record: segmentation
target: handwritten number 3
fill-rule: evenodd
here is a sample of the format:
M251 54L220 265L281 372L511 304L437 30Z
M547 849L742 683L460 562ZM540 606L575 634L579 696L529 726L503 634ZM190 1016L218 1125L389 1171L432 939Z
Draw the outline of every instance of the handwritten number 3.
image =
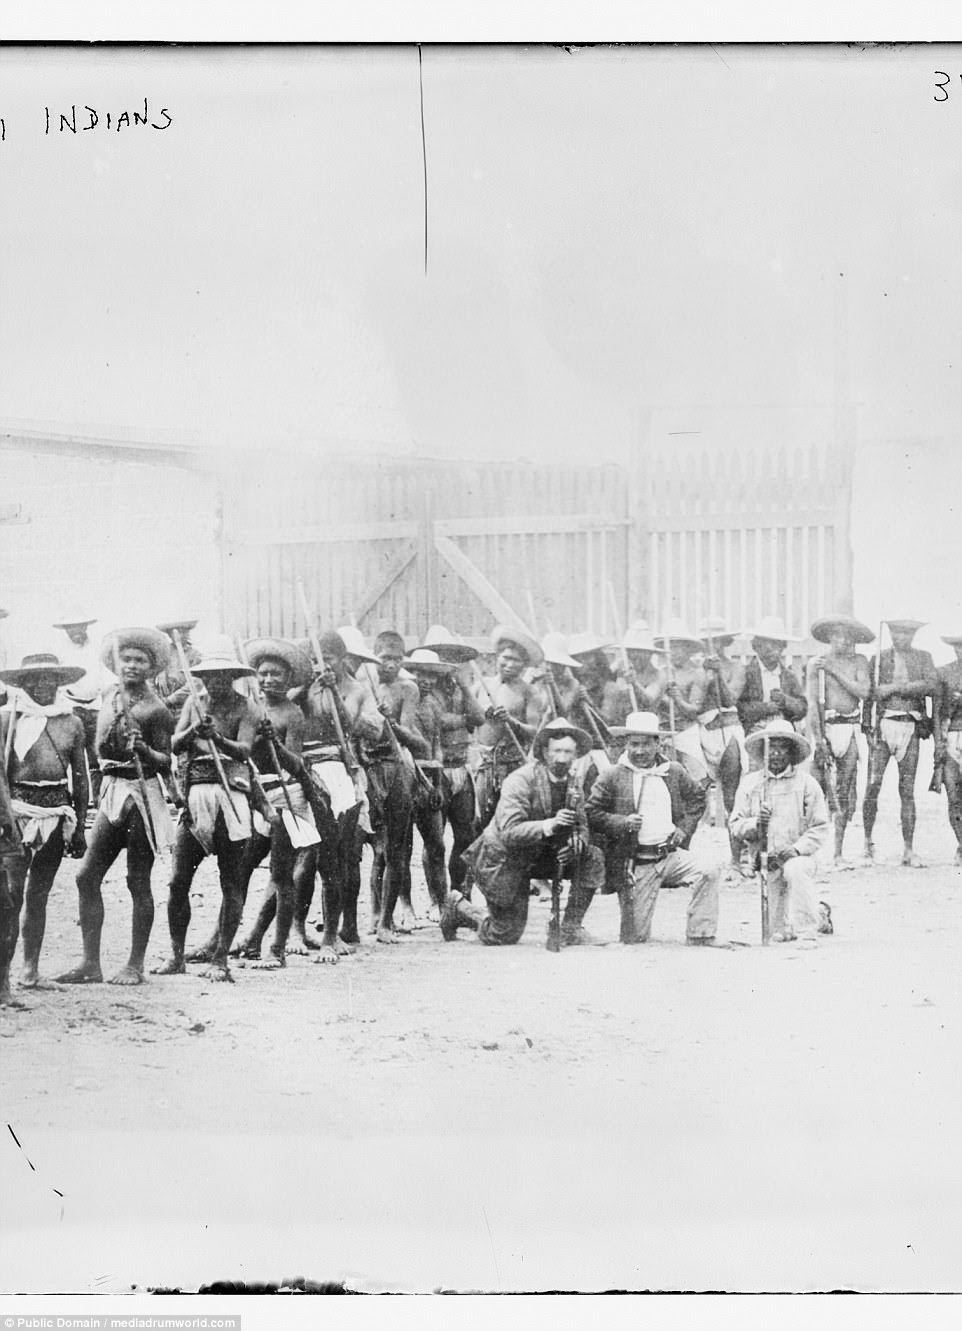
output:
M950 81L950 75L942 71L933 71L937 75L941 75L944 82L935 84L941 95L936 94L933 99L938 102L943 102L949 99L949 95L946 88Z

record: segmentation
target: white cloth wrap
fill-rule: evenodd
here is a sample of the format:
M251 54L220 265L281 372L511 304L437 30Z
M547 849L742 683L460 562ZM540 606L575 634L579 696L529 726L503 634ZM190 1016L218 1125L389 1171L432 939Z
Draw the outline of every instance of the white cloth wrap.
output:
M837 760L844 758L848 751L851 743L856 735L856 727L854 723L843 722L833 723L829 722L825 726L825 735L832 753Z
M905 759L910 744L915 735L916 723L911 721L889 719L883 716L880 725L880 734L882 742L887 746L891 755L900 763Z
M345 813L359 803L358 793L354 781L341 760L327 760L311 764L311 770L326 790L330 798L333 812L335 816Z
M675 748L677 759L696 783L704 781L709 775L702 749L699 725L693 723L675 732ZM670 738L663 745L664 750L670 752Z
M725 727L709 727L706 723L699 721L699 736L703 759L713 780L717 781L719 763L729 744L733 739L737 742L741 757L743 771L749 765L744 743L744 730L736 718L729 724L726 713ZM718 715L716 709L714 716Z
M207 854L212 854L214 831L218 813L222 813L229 839L233 841L247 840L252 832L251 812L245 793L231 790L230 801L220 785L212 783L199 783L190 786L188 797L188 806L190 818L190 830Z
M271 806L281 813L293 809L294 814L314 827L316 822L302 787L297 782L269 784L269 779L262 777L266 797ZM263 837L271 837L271 828L263 814L255 808L252 813L252 825L254 832ZM285 785L287 792L285 796Z
M159 778L155 775L145 778L145 782L150 820L146 816L145 804L138 779L108 773L104 775L98 809L112 825L117 826L122 822L127 800L132 799L138 811L155 855L172 844L174 836L174 827Z
M62 821L63 827L63 836L65 844L72 836L77 826L76 814L72 807L65 805L50 808L31 804L14 796L9 803L15 816L23 845L29 849L37 849L46 843Z

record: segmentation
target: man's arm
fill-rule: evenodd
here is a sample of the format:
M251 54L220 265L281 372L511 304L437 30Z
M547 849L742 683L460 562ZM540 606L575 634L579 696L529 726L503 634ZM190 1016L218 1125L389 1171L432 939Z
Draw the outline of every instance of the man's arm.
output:
M147 762L152 772L169 772L171 765L171 737L175 723L173 717L162 701L156 699L147 717L139 738L135 740L134 746L143 761Z
M69 847L69 853L75 857L82 856L86 850L86 840L84 829L89 799L89 790L87 774L84 731L81 722L75 717L69 717L72 723L69 761L72 780L72 804L78 822Z
M592 787L586 806L587 819L590 830L601 833L613 840L621 840L629 835L628 814L613 812L616 801L617 768L610 768L598 776Z
M912 655L916 658L917 676L908 682L896 683L890 682L879 685L875 691L878 698L884 700L894 696L922 699L932 694L937 684L937 678L934 664L929 653L916 650Z
M793 844L793 848L798 855L814 855L827 843L831 830L826 800L820 787L813 777L807 776L805 781L803 797L803 814L805 826L802 832Z
M754 798L760 784L749 776L740 782L737 790L733 808L728 821L729 830L735 838L746 841L753 841L759 838L757 802Z
M405 680L401 682L400 699L400 710L398 719L392 722L394 730L399 740L417 758L430 758L431 754L430 746L421 733L417 721L417 708L420 697L419 689L413 681Z
M510 774L504 782L495 816L496 829L506 847L511 849L536 848L562 828L564 823L552 818L535 817L533 781L529 770L523 768ZM568 811L571 821L576 822L577 816Z
M694 781L680 765L672 765L677 767L678 792L680 801L680 808L675 819L676 828L686 846L695 832L707 805L707 791Z

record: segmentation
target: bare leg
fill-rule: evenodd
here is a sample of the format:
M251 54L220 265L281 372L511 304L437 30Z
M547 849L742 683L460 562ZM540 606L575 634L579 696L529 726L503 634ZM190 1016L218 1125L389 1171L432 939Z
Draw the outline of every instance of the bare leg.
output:
M189 896L190 887L197 869L205 856L205 851L187 827L180 823L176 829L172 860L172 873L169 887L168 912L168 922L171 940L172 956L167 962L153 969L152 973L159 975L184 974L186 969L184 956L186 935L191 916Z
M944 772L944 781L947 803L948 818L957 842L956 863L962 865L962 769L950 758L945 761Z
M413 813L413 780L401 763L395 763L386 794L384 809L384 865L381 907L376 936L379 943L392 943L396 941L392 928L393 913L404 878L404 863L409 860L411 845L410 830Z
M868 745L868 770L866 790L863 800L862 813L864 836L864 858L869 861L874 860L875 852L873 832L877 816L878 800L890 756L889 746L869 736Z
M214 851L217 858L222 898L218 929L218 943L209 968L204 973L205 978L221 981L232 980L228 964L228 954L243 912L243 901L240 886L240 874L247 842L230 841L223 816L219 812L214 831Z
M0 860L0 1006L21 1007L26 1006L12 995L10 983L10 971L19 933L19 923L28 864L26 856L22 854Z
M451 796L445 812L453 834L453 844L448 864L450 891L463 893L467 868L461 856L475 838L475 800L472 780L469 779L461 790Z
M254 923L245 938L231 947L231 955L257 960L261 954L263 938L275 916L275 885L272 875ZM239 885L243 904L246 900L252 875L270 851L272 843L271 838L254 833L244 846L239 875ZM202 952L191 954L190 959L211 962L216 951L220 927L220 922Z
M144 980L144 961L154 918L154 903L151 890L151 875L154 862L154 854L138 809L132 808L125 820L127 847L127 885L132 901L131 947L127 964L111 978L110 983L124 986L141 984Z
M37 849L32 858L26 884L24 917L22 929L24 960L24 970L21 982L25 988L39 988L42 984L39 974L39 958L45 931L47 902L52 885L63 858L64 847L61 823L52 834L46 843Z
M79 966L57 977L57 983L98 983L102 981L100 949L104 912L101 888L104 877L125 846L125 830L123 826L114 826L102 814L98 814L91 832L86 852L78 869L76 879L83 950L83 958Z

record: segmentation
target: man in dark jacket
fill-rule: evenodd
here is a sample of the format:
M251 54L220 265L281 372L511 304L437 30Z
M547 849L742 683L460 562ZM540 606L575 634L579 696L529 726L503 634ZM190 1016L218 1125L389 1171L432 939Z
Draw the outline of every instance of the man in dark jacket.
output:
M805 694L800 682L792 670L784 664L782 657L788 643L788 635L780 619L769 617L760 622L753 632L751 643L754 655L745 666L744 679L737 697L737 710L746 735L764 726L770 719L780 716L793 723L803 721L808 709Z
M710 947L729 947L717 941L719 867L708 868L687 847L706 805L705 789L691 778L680 763L665 760L661 755L658 719L654 713L632 713L624 726L625 750L615 766L600 775L593 788L586 809L590 829L604 834L619 853L622 909L622 942L648 942L654 908L661 886L691 888L686 934L687 944Z
M493 820L465 853L474 873L474 881L488 902L487 915L456 892L450 893L441 916L441 932L447 941L453 940L459 926L475 929L485 945L509 945L519 942L527 922L531 879L552 879L557 867L572 882L561 925L561 944L569 946L593 942L582 928L583 918L593 897L604 881L604 860L601 850L588 842L583 793L571 770L577 758L590 750L591 736L563 718L557 718L540 729L532 745L532 760L505 778Z

